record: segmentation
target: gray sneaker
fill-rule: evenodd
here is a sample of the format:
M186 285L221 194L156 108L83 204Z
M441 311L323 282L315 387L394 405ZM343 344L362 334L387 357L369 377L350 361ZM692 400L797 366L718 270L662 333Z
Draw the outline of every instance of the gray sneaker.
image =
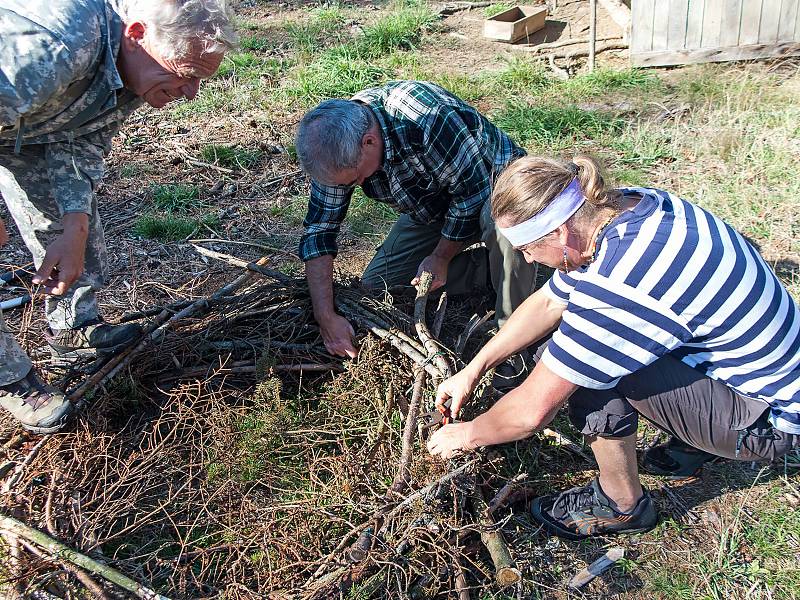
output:
M53 433L61 429L72 409L71 405L62 392L52 386L44 384L32 368L23 379L8 385L0 387L0 405L5 409L29 431L40 434Z
M589 485L576 487L562 492L534 498L531 505L531 516L550 532L565 539L578 540L597 535L644 532L654 528L658 521L658 513L649 493L646 489L633 510L628 513L621 513L615 506L613 502L603 491L599 483L599 479L595 478Z

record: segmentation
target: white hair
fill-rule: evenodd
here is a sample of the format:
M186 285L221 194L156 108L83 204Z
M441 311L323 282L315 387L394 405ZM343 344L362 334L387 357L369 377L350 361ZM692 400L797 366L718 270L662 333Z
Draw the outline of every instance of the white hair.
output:
M149 27L154 43L165 58L173 59L184 57L190 54L193 47L199 42L204 53L223 53L238 46L238 38L232 23L232 13L228 5L228 0L119 0L124 23L141 22Z

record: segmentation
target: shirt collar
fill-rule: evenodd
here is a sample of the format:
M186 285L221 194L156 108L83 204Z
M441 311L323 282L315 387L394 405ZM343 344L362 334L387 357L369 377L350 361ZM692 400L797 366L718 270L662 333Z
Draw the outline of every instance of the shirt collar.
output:
M367 105L372 111L378 122L381 131L383 143L383 159L381 168L383 168L395 158L396 151L392 142L386 118L382 110L378 107Z

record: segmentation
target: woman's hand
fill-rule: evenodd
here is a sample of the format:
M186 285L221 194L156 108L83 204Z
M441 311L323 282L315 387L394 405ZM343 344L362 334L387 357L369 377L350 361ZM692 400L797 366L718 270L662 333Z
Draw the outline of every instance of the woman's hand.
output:
M465 422L445 425L436 431L427 442L427 447L431 455L440 457L445 460L450 458L462 451L473 450L476 446L471 443L471 438L472 422Z
M436 402L436 408L445 414L448 408L452 418L458 418L460 410L475 388L481 376L477 376L467 367L444 381L437 387ZM449 408L444 405L449 401L451 401Z
M9 240L9 238L4 222L2 218L0 218L0 247L4 246Z

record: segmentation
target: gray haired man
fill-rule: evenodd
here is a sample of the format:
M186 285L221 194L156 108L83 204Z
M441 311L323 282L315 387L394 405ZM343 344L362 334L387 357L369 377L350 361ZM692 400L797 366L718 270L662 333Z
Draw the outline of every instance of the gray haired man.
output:
M144 102L158 109L179 98L192 99L198 93L200 80L216 73L225 53L237 43L225 0L0 0L0 164L0 192L38 268L33 280L49 294L45 302L50 344L58 356L73 357L77 354L111 352L141 335L138 325L111 326L99 316L95 292L102 287L107 274L105 245L94 190L104 174L104 158L121 123ZM70 409L61 392L41 382L31 363L0 317L0 404L29 429L45 433L59 429Z
M511 161L526 152L470 105L435 84L417 81L392 81L381 87L362 91L350 100L328 100L304 115L297 132L296 149L303 169L312 179L311 194L299 253L305 264L314 311L327 350L337 355L355 357L354 332L348 321L335 312L332 286L333 260L337 253L336 238L357 184L367 197L393 206L401 215L363 275L362 282L371 287L414 284L423 270L434 274L433 290L446 284L450 290L470 291L481 285L464 249L471 244L483 241L487 246L492 284L497 294L496 317L501 324L531 292L536 278L536 265L528 265L494 226L489 209L493 178Z

